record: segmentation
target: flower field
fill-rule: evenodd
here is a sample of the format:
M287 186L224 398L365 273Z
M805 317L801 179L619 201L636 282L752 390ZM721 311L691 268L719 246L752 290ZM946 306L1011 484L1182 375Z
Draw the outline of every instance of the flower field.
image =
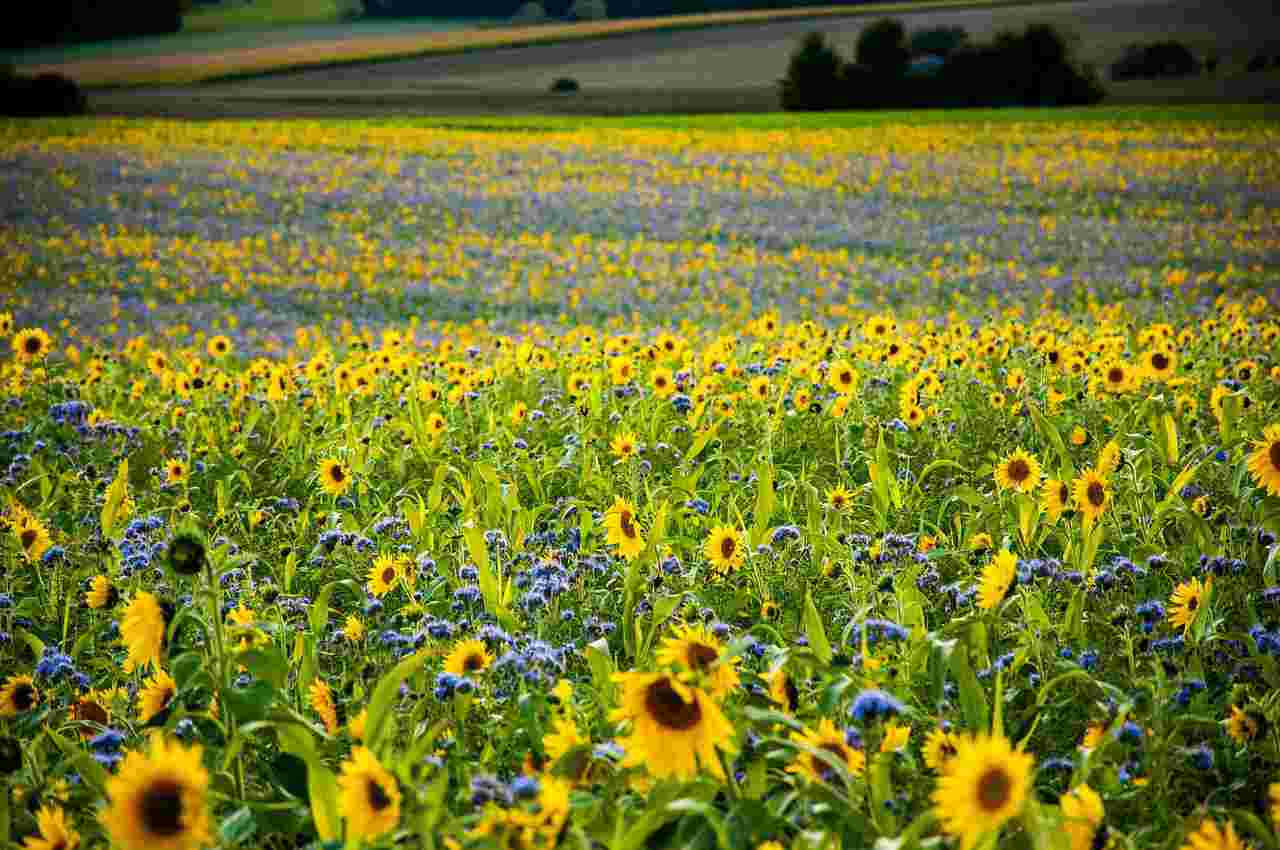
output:
M1125 119L1008 112L999 120L724 125L329 122L51 122L0 125L0 381L0 847L186 850L203 847L647 848L1280 849L1280 124L1134 112Z

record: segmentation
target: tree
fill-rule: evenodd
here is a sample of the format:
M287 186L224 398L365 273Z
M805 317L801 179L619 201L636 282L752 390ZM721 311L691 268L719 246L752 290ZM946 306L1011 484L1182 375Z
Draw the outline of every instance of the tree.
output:
M547 20L547 15L543 7L540 3L530 0L521 5L512 17L512 23L519 25L531 25L543 23Z
M906 30L900 20L886 18L875 22L861 32L858 37L855 54L857 64L865 66L878 76L900 76L905 72L910 58L910 53L907 47Z
M608 15L606 0L574 0L568 16L571 20L586 21L595 21L607 19Z
M819 32L810 32L792 55L789 62L786 77L780 81L782 106L787 110L825 110L840 107L842 100L842 59Z

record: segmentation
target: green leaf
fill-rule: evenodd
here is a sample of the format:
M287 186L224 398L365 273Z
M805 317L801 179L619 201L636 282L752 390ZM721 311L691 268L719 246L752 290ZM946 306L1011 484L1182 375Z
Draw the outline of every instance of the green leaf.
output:
M277 784L290 794L306 802L308 801L307 765L305 760L291 753L285 752L279 752L269 763L270 773Z
M478 571L479 586L487 611L496 614L499 609L499 585L491 564L483 531L479 527L472 526L464 529L464 538L470 558L474 561Z
M967 727L976 732L987 732L989 723L988 706L981 684L975 674L969 661L968 647L962 644L954 651L950 653L950 668L957 681L962 711Z
M716 435L718 420L699 433L691 445L685 456L685 461L689 463L696 459Z
M591 672L593 684L602 703L606 705L612 705L614 685L611 677L616 670L611 654L608 643L603 637L586 645L584 650Z
M811 591L807 589L805 594L804 613L804 625L810 648L824 664L829 664L833 656L831 646L827 637L821 616L812 597Z
M257 824L252 811L249 807L243 806L222 820L219 830L221 844L234 846L243 843L257 833Z
M398 698L400 685L425 664L429 657L426 652L419 652L400 661L394 668L379 679L369 703L365 731L365 741L368 748L376 753L387 729L392 707Z
M185 690L192 682L194 678L203 668L203 656L196 652L186 652L176 657L171 663L171 673L179 690Z
M127 490L129 475L129 466L127 457L121 460L115 478L109 486L107 490L100 517L103 538L109 538L113 533L116 522L120 517L121 509L127 497Z
M245 666L256 678L266 681L273 687L279 689L284 689L287 683L289 670L287 661L278 649L272 647L266 649L252 650L240 653L235 656L237 662Z
M756 501L754 513L751 541L753 547L757 545L763 541L768 529L768 524L776 505L776 496L773 485L774 477L772 463L766 459L762 463L758 473Z
M78 745L70 741L51 729L46 728L46 734L75 767L83 782L100 796L105 796L106 792L107 773L103 767ZM0 789L0 794L7 796L8 788Z
M336 588L343 585L358 589L356 583L352 579L333 580L326 584L317 595L310 608L308 616L312 634L318 638L322 635L328 621L330 600Z
M276 689L268 682L260 680L253 682L244 688L232 687L223 691L224 700L232 714L242 723L264 720L276 694Z

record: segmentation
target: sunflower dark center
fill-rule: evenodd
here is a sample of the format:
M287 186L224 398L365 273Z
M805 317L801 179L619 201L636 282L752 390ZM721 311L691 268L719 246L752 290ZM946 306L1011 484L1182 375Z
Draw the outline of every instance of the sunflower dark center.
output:
M330 474L331 477L334 482L339 483L345 480L345 473L340 465L335 464L331 467Z
M1248 367L1242 367L1239 372L1239 379L1246 382L1250 380L1252 372Z
M666 387L667 381L665 376L660 375L655 378L655 385L660 388Z
M843 506L845 502L845 497L841 494L837 493L832 496L832 505L838 508Z
M627 538L635 538L637 535L631 512L624 510L619 513L619 525L622 532Z
M1152 358L1152 364L1157 370L1162 371L1166 370L1169 367L1170 361L1168 356L1162 352L1157 352Z
M182 789L176 781L163 779L154 782L145 790L140 801L139 817L145 828L151 835L163 838L171 837L182 832Z
M985 812L992 813L1001 810L1008 802L1012 794L1012 784L1010 776L999 766L988 769L980 778L977 785L977 798L980 806Z
M705 670L717 661L719 654L714 648L701 643L693 643L688 647L687 660L690 667L696 670Z
M12 696L12 705L19 711L24 712L29 710L35 703L36 692L34 687L30 684L24 682L17 685L14 689Z
M1273 469L1280 470L1280 438L1271 443L1269 450L1269 458Z
M837 761L843 762L847 759L844 746L837 742L828 741L818 745L817 749L833 755ZM813 767L816 772L825 779L829 779L835 773L829 764L815 756L812 756Z
M697 701L686 702L682 696L673 688L668 678L664 677L657 680L647 688L645 696L645 710L661 727L679 731L685 731L696 727L702 719L702 711Z
M736 550L736 542L732 536L727 536L720 542L720 554L726 561L732 558Z
M381 576L383 583L389 584L395 579L396 572L394 567L386 567L382 572Z
M93 700L85 700L77 704L76 713L77 719L95 723L102 725L106 725L110 719L108 713L100 704Z
M32 355L38 354L42 350L43 344L39 337L31 336L24 341L24 349L27 354Z
M1105 502L1106 496L1105 488L1101 482L1093 481L1088 485L1087 492L1087 498L1091 505L1097 508L1102 507Z
M1030 475L1030 467L1026 460L1017 457L1008 464L1008 475L1012 481L1020 483L1026 480Z
M468 672L473 672L483 669L484 665L484 660L479 654L473 653L465 657L463 664L463 669Z
M1112 383L1121 383L1124 379L1124 371L1119 368L1113 368L1108 371L1108 380Z
M853 377L852 372L845 370L840 372L838 377L841 384L847 385L852 383Z
M380 812L390 806L392 802L390 797L380 783L370 778L366 786L368 805L376 812Z
M30 550L38 538L38 532L33 528L25 528L20 535L20 542L24 550Z
M1070 493L1068 486L1064 483L1059 484L1059 492L1058 494L1059 500L1065 504L1069 501Z
M1187 603L1187 609L1193 612L1198 609L1199 601L1198 597L1192 596Z

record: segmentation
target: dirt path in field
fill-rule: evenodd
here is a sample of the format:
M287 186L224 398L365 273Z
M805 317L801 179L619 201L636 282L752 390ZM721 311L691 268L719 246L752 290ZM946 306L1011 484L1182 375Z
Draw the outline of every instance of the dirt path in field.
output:
M776 80L783 75L789 54L804 33L821 29L848 55L869 15L740 25L693 31L637 34L580 42L481 50L475 52L288 73L251 80L185 87L98 91L91 96L92 109L102 114L199 118L230 117L341 117L503 113L624 114L666 112L767 111L777 109ZM1222 0L1211 4L1188 0L1077 0L1051 5L1001 9L952 9L900 15L909 29L936 26L963 26L974 40L988 39L1003 28L1020 28L1031 22L1047 22L1077 36L1076 51L1081 60L1103 69L1117 58L1127 43L1176 38L1201 55L1217 53L1223 62L1215 77L1108 84L1112 103L1280 102L1280 72L1242 73L1249 56L1280 33L1271 0ZM558 77L576 78L583 90L573 95L549 95L548 85Z

